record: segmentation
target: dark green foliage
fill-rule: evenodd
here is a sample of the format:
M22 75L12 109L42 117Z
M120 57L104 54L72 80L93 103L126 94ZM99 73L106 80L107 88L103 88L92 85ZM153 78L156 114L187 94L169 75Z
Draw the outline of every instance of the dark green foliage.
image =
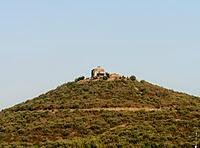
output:
M106 73L106 77L109 78L110 78L110 74L108 73Z
M84 78L86 77L82 76L77 78L76 77L75 82L76 82L86 79Z
M104 76L103 79L104 80L108 80L108 76Z
M200 99L183 93L178 93L149 83L145 81L139 82L126 79L114 81L87 81L81 84L73 82L68 83L58 87L58 88L31 100L25 102L0 112L0 147L69 147L86 147L90 148L101 147L168 147L193 147L195 139L194 132L199 132L200 126ZM161 110L153 111L110 111L103 110L101 111L84 111L79 109L100 108L116 108L114 107L156 108Z
M135 81L136 80L136 76L132 75L130 78L130 80Z
M144 84L146 81L144 80L139 81Z

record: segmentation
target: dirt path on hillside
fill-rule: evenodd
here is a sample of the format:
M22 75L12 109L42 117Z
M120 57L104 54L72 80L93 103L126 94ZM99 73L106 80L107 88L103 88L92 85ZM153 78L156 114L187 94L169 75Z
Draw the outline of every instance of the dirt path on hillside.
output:
M84 112L95 111L99 111L97 112L104 111L111 111L120 112L127 111L131 112L144 111L148 112L153 111L160 111L161 109L152 108L148 107L139 108L135 107L114 107L110 108L96 108L80 109L54 109L50 110L52 109L46 110L33 110L29 112L44 112L48 111L54 113L61 111L67 111L71 112L80 111ZM27 110L23 111L16 111L19 112L26 112Z
M83 109L71 109L69 110L73 112L78 110L79 111L114 111L118 112L123 111L129 111L134 112L143 110L146 111L157 111L161 109L151 108L146 107L142 108L128 107L115 107L117 108L111 107L113 108L97 108Z

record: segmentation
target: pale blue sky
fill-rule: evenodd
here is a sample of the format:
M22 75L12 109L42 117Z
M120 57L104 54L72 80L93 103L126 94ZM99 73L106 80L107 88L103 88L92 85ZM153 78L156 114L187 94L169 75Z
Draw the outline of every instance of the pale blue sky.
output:
M8 0L0 2L0 65L1 69L0 74L0 109L11 106L15 104L36 96L49 90L65 82L73 80L77 76L84 75L89 76L91 67L102 65L109 71L114 72L118 72L125 75L136 75L139 79L143 79L175 90L182 91L195 95L200 95L200 71L199 67L200 59L200 1L196 0L167 0L163 1L159 0L104 0L99 1L89 0L28 0Z

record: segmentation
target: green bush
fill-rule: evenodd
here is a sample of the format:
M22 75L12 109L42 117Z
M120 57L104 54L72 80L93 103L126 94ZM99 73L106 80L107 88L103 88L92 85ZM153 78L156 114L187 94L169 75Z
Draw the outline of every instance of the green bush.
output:
M76 82L86 79L84 78L86 77L82 76L77 78L76 77L75 82Z
M130 80L135 81L136 80L136 76L132 75L131 77L130 75Z
M105 76L104 75L103 80L108 80L108 78L109 77Z

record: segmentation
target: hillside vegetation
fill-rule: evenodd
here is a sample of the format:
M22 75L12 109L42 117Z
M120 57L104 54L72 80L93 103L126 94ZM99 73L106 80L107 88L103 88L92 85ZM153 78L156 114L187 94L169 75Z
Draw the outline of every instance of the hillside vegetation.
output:
M140 81L128 79L120 79L122 80L110 81L102 80L98 81L70 82L58 87L58 88L31 100L25 102L0 112L0 147L86 147L90 148L101 147L193 147L195 143L195 135L200 129L200 98L160 87L149 83L145 81Z

